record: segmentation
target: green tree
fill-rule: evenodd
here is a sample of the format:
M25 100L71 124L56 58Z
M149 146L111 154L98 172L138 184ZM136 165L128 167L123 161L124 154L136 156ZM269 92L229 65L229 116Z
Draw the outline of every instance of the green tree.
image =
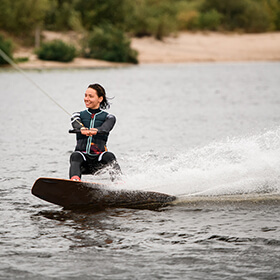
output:
M176 8L177 12L176 18L179 30L194 30L199 29L199 23L200 13L199 9L201 5L201 0L199 1L180 1L176 4Z
M243 30L249 32L263 32L269 30L271 20L268 11L264 7L264 2L261 0L229 0L225 1L215 0L208 0L204 2L201 8L201 11L204 12L214 9L223 16L221 19L221 24L224 30Z
M38 1L34 0L0 0L0 29L4 30L15 35L23 38L27 36L34 36L33 32L38 25L42 24L44 19L45 13L49 6L49 0L42 0Z
M271 25L271 19L268 10L264 7L263 3L259 3L256 1L248 1L248 4L244 12L243 19L243 26L241 26L242 29L248 32L265 32L269 30Z
M270 30L280 30L280 1L278 0L260 0L262 1L262 5L269 15L270 21Z
M70 0L49 0L49 8L46 12L45 17L45 27L51 30L58 30L62 31L73 30L80 32L82 32L84 29L82 24L81 15L79 11L75 10L75 5L76 1Z
M101 25L107 23L112 24L117 27L124 30L127 25L127 18L130 13L132 9L135 5L133 1L129 0L86 0L88 1L80 0L76 0L74 6L76 11L80 13L82 23L84 27L88 30L92 30L93 26Z
M172 1L164 0L135 0L135 4L134 9L131 10L128 21L129 22L130 30L135 36L141 36L152 35L160 40L164 37L177 30L177 11L176 6Z

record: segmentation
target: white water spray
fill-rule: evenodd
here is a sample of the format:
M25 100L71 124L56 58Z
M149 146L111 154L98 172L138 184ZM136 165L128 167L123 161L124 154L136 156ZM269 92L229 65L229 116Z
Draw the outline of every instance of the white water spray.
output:
M125 187L130 189L147 190L162 192L182 197L188 197L198 195L205 195L209 196L218 195L255 194L280 193L280 127L274 130L268 131L263 134L240 138L229 139L223 142L215 142L206 146L185 151L180 151L177 155L147 154L129 158L132 167L127 171Z

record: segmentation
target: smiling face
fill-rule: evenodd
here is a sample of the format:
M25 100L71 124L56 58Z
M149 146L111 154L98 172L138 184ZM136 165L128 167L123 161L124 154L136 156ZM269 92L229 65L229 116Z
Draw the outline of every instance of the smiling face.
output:
M98 109L100 107L100 103L101 103L103 99L102 95L100 98L98 95L96 90L91 88L87 88L86 92L85 93L84 101L87 108L92 109Z

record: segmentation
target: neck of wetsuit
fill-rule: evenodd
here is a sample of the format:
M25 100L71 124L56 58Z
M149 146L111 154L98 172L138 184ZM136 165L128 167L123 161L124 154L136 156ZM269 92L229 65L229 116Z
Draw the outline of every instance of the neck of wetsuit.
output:
M95 114L100 112L102 110L100 108L96 109L93 109L89 108L88 110L91 114Z

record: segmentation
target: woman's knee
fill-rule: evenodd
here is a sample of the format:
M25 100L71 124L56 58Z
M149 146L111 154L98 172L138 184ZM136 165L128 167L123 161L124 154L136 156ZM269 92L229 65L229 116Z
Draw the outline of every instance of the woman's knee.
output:
M116 161L116 159L115 155L111 152L105 152L102 156L100 162L104 163L105 164L111 163Z
M70 157L70 162L78 162L82 163L84 160L83 155L79 152L76 151L72 153Z

